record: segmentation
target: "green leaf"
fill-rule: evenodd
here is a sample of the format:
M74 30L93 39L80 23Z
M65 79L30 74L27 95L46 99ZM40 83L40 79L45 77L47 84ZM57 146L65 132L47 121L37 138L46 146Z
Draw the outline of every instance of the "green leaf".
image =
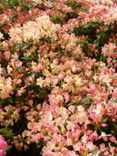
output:
M54 2L54 0L53 0L49 0L47 1Z
M70 7L75 10L75 9L83 7L82 6L82 2L75 2L71 0L67 0L66 4Z
M65 21L64 20L62 16L61 18L58 14L54 14L56 15L52 16L52 21L57 24L57 23L60 24L64 24Z
M9 138L13 136L15 134L13 133L12 133L11 129L7 128L1 128L0 131L0 135L2 135L7 138Z
M0 8L0 14L4 12L3 8Z
M9 97L5 99L0 99L0 104L9 104L7 103L12 104L14 103L13 98L14 97Z
M7 149L8 152L10 150L14 147L11 145L9 145Z
M102 54L99 59L99 61L101 61L105 63L106 61L106 59Z
M32 59L33 58L29 57L23 56L25 57L21 57L22 60L27 61L32 61Z
M35 79L38 79L41 75L41 73L37 72L35 74Z
M24 9L24 10L28 11L32 6L33 8L33 2L28 2L30 3L26 5Z
M56 50L56 51L62 55L64 55L65 52L64 51L61 47L57 47Z
M21 50L24 50L30 47L30 45L25 43L25 44L22 45Z
M93 153L93 156L99 156L99 151L97 150L95 150L91 153Z
M38 95L39 100L40 99L44 99L43 98L46 93L46 89L41 89Z
M82 154L82 156L87 156L87 153L83 153L85 154Z
M86 103L90 98L90 96L88 96L82 99L82 103Z
M117 98L113 98L112 101L113 102L117 103Z
M1 0L1 2L5 5L3 6L7 7L11 9L14 8L14 7L19 5L23 3L25 1L23 0Z
M21 47L21 44L17 44L13 46L11 50L13 51L11 52L16 52L17 49L18 51Z
M14 22L17 21L18 17L18 16L17 12L12 18L13 23Z

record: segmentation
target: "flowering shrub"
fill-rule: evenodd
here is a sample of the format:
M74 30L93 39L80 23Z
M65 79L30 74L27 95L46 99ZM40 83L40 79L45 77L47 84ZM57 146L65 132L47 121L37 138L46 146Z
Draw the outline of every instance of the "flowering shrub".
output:
M6 127L14 134L6 140L18 150L27 150L32 145L36 146L43 156L117 156L117 2L113 0L57 0L53 1L41 0L11 0L9 1L1 1L0 6L0 88L0 128Z

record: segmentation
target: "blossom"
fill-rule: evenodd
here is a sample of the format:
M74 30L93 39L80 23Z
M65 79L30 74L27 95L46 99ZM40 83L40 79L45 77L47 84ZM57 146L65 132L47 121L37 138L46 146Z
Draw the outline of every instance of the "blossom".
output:
M4 38L2 33L0 33L0 39L3 39Z
M102 54L105 56L112 56L114 54L116 47L116 45L115 44L110 42L109 44L104 45L104 47L102 49Z
M42 0L32 0L32 1L37 3L40 4L44 1Z
M12 81L10 77L6 79L4 77L0 76L0 95L1 99L5 99L5 98L9 97L13 90Z
M7 149L8 145L4 138L2 138L4 137L0 135L0 156L5 156L6 154Z
M52 37L55 41L57 36L56 37L56 33L58 28L59 28L58 26L53 24L50 20L49 16L45 15L43 15L39 17L34 21L29 21L23 25L23 38L25 42L28 41L38 42L41 38L46 37L50 37L50 38Z
M10 29L9 33L11 42L16 43L22 43L22 37L23 33L21 28L19 27L14 27Z

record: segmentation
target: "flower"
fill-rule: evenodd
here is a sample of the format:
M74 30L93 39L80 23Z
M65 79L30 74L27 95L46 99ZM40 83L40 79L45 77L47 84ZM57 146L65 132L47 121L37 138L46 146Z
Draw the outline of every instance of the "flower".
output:
M4 38L2 33L0 31L0 40Z
M13 44L15 43L19 44L17 43L22 43L22 37L23 33L22 28L18 27L12 27L9 32L11 44L12 42Z
M13 90L12 81L10 77L6 79L4 77L0 76L0 97L1 99L5 99L5 98L9 97Z
M5 156L6 154L7 149L8 145L4 138L2 138L4 137L0 135L0 156Z

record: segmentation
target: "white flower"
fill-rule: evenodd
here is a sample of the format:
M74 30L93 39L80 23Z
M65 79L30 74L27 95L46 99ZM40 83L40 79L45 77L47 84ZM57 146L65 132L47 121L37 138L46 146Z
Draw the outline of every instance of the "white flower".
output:
M4 39L3 35L0 31L0 39Z
M38 85L42 88L44 80L40 77L40 78L37 79L37 85Z

